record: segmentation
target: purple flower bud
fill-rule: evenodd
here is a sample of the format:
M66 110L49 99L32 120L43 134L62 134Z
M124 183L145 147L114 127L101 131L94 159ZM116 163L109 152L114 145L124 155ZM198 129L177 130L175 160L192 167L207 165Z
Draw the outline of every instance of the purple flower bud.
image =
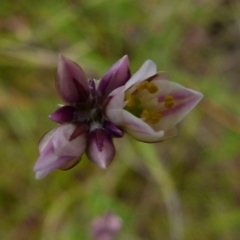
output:
M103 97L103 98L109 96L107 95L115 89L125 84L131 76L129 68L129 62L128 57L126 54L125 56L115 63L102 78L98 86L98 88L97 90L99 95Z
M95 129L91 131L88 137L88 141L87 146L86 153L88 157L91 161L95 163L102 168L106 168L112 161L115 155L115 148L113 144L112 138L109 133L105 130L101 128L95 128Z
M60 56L57 72L56 80L56 84L60 95L64 101L71 104L79 102L84 102L88 99L89 95L89 91L88 84L86 77L83 71L80 66L79 67L76 63L61 55Z

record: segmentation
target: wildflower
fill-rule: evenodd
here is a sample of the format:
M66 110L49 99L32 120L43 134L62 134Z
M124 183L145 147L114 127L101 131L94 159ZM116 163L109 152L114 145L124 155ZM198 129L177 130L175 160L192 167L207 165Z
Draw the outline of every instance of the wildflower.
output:
M75 63L63 56L60 56L57 72L56 81L57 88L61 97L67 104L62 106L48 117L61 125L44 135L39 144L40 156L34 167L37 179L42 178L55 169L61 169L66 170L71 168L79 162L85 150L89 159L103 168L107 167L113 159L115 154L115 150L112 139L114 137L123 137L123 132L119 128L105 118L102 112L102 108L103 102L107 95L115 89L125 84L130 77L128 56L125 56L112 66L106 74L102 78L100 83L96 87L96 81L92 79L88 81L82 69Z
M144 142L156 142L164 140L166 138L176 135L176 129L174 126L186 116L190 110L194 108L201 99L203 95L199 92L186 88L174 82L168 81L168 75L164 72L157 72L155 63L148 59L137 72L127 81L125 85L114 90L108 97L108 103L105 108L105 114L109 121L123 129L123 131L129 134L137 140Z
M169 137L176 135L176 129L174 126L185 117L188 112L201 100L202 94L198 92L184 87L176 83L167 80L167 74L164 72L157 72L155 64L148 59L139 70L131 77L130 74L128 57L125 56L113 65L98 83L93 79L87 79L82 69L75 63L63 56L60 56L57 72L56 82L59 93L66 105L62 106L48 117L61 125L44 135L39 144L40 156L35 165L36 178L42 178L55 169L61 169L66 170L75 166L80 160L83 153L85 152L90 160L98 165L102 168L106 168L113 160L115 153L115 148L113 142L113 137L123 137L124 131L139 141L148 142L157 142Z

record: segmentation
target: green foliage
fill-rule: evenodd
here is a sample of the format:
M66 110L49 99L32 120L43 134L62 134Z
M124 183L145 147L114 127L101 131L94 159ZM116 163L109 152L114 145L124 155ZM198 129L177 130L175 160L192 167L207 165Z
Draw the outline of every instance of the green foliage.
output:
M117 239L145 240L172 239L200 240L205 239L236 240L240 234L240 161L239 78L240 38L239 17L240 3L234 0L222 1L201 0L173 1L166 0L132 1L125 0L107 1L102 0L42 1L13 1L2 0L0 11L0 140L1 144L0 205L0 238L6 240L51 240L55 239L64 240L91 239L90 235L91 221L106 211L113 211L123 219L123 228ZM171 79L185 86L201 91L205 96L203 100L178 127L179 131L178 136L157 144L142 144L126 137L115 141L118 153L115 160L106 171L100 170L84 156L79 165L69 171L64 172L56 171L40 181L34 180L33 166L38 156L37 144L42 134L55 126L47 117L61 101L55 88L55 73L59 52L79 63L89 77L100 78L110 65L126 54L129 54L132 72L136 71L145 60L150 58L156 62L160 70L167 71Z

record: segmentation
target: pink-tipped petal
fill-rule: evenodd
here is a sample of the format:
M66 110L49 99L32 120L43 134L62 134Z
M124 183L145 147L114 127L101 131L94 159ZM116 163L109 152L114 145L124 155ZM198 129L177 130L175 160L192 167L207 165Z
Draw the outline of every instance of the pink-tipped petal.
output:
M85 75L83 71L80 66L79 67L76 63L61 55L60 56L56 78L57 87L60 95L65 102L69 103L84 102L88 99L89 95L89 89L87 80Z
M90 160L102 168L106 168L112 161L115 155L115 148L113 144L112 138L108 132L103 129L99 128L97 128L90 132L88 141L86 152L87 155Z
M137 83L141 83L143 81L156 74L157 73L157 69L156 65L153 61L149 60L148 59L134 75L132 75L132 76L125 85L125 90L126 90L132 86Z
M76 112L76 108L72 106L65 106L61 107L55 111L55 112L50 115L49 114L49 118L53 121L57 122L58 123L65 123L73 121L75 110Z
M131 74L130 75L129 64L129 60L127 55L125 55L125 56L115 63L107 72L102 78L98 86L98 94L101 96L105 97L115 89L119 87L124 85L128 80L129 79Z
M161 103L166 95L170 95L173 96L174 102L174 104L172 108L166 109L162 111L161 112L162 117L160 121L156 124L154 125L154 129L161 129L165 131L166 131L172 128L184 118L197 104L202 98L203 97L202 93L184 87L179 84L173 82L167 81L154 81L154 83L158 86L160 90L160 94L158 97L158 101Z

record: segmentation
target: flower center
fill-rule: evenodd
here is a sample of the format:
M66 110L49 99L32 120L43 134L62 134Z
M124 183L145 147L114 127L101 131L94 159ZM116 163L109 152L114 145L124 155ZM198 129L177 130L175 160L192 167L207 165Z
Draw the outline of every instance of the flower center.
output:
M151 124L155 124L159 122L161 120L162 116L162 112L163 110L172 108L174 105L174 99L172 95L166 95L163 100L163 102L159 102L157 96L152 94L158 93L160 92L157 85L156 84L152 82L145 81L141 83L135 86L134 85L135 89L134 91L127 91L125 95L125 99L127 103L124 109L128 111L134 115L135 116L142 119L146 122ZM146 95L154 95L151 97L147 99L151 99L147 101L144 101L144 97L146 97Z
M76 109L73 122L101 122L103 116L102 115L101 104L97 103L95 98L91 98L93 99L90 99L86 102L83 105L82 103L78 103L74 105Z

